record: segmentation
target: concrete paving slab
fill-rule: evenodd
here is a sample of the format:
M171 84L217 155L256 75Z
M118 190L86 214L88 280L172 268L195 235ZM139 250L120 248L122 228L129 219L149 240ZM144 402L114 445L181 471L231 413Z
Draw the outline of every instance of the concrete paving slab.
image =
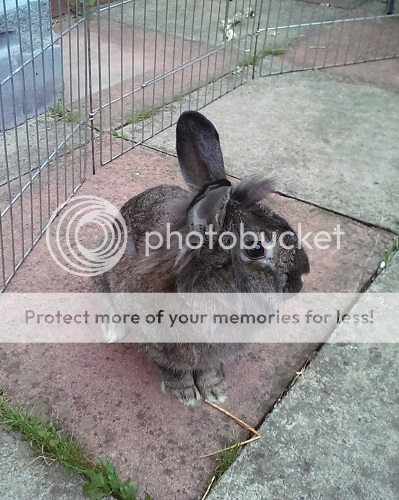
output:
M399 414L398 410L399 396L397 384L399 373L399 344L330 344L324 346L316 358L281 402L266 419L259 430L263 438L247 448L224 476L208 498L212 500L264 500L278 498L328 498L397 499L399 489ZM390 267L371 288L370 292L399 292L399 259L397 254ZM341 324L336 331L353 328L348 324ZM354 312L367 297L368 293L354 306Z
M110 12L105 11L100 16L105 20L110 19L117 22L122 22L128 26L145 27L151 31L155 27L161 32L173 33L187 40L204 41L209 37L215 44L223 42L223 28L222 21L233 18L236 12L242 12L248 6L242 2L224 2L224 0L205 0L201 3L189 2L182 7L178 0L172 0L161 4L154 0L147 0L145 9L138 8L134 3L113 7ZM279 27L338 19L385 14L384 6L378 1L363 2L359 0L354 0L356 4L343 0L329 3L318 1L312 3L293 0L285 0L284 4L277 2L250 4L255 14L250 18L244 18L234 30L238 38L254 33L258 27L263 28ZM286 37L284 28L281 39ZM307 32L306 27L302 27L302 32ZM260 33L261 41L264 33Z
M176 0L161 4L151 0L143 8L129 2L91 13L90 22L92 104L95 111L93 124L102 130L112 130L132 120L138 113L178 99L186 93L233 71L244 58L252 56L254 47L254 34L259 24L261 31L257 38L258 48L285 47L309 31L307 26L276 30L271 28L290 24L294 26L300 23L317 22L383 13L381 2L368 2L353 11L342 8L333 8L330 4L314 5L294 0L289 0L282 10L279 3L264 3L254 6L255 16L244 17L234 29L236 38L226 45L222 21L234 17L235 12L242 12L242 6L234 2L207 0L201 3L188 3L183 9ZM76 107L86 93L86 55L85 28L80 22L71 26L61 18L59 23L54 25L55 32L59 35L63 56L64 100Z
M399 293L399 254L395 254L395 256L391 262L390 262L382 275L373 284L369 291L371 293Z
M271 17L261 18L261 31L257 41L257 54L261 57L267 54L259 63L259 71L262 76L306 69L345 64L380 58L391 57L397 54L398 44L396 31L397 19L390 18L376 19L376 16L383 16L387 9L379 2L363 2L357 7L347 0L330 3L317 1L311 2L302 2L294 0L285 4L279 13L280 5L277 1L271 11L277 11L278 16L276 20ZM278 51L278 57L268 54L271 48ZM353 21L353 19L366 19L363 21ZM266 25L267 31L262 31ZM270 4L264 4L269 8Z
M77 440L85 445L93 455L112 459L123 477L130 477L155 498L174 499L197 499L204 490L215 465L214 458L199 458L204 454L220 449L226 442L235 442L246 434L230 420L204 404L196 408L186 408L160 392L160 377L156 369L145 361L132 347L125 345L82 345L32 344L2 346L2 363L0 369L0 384L7 384L10 393L23 401L37 401L46 413L52 415L62 428L73 432ZM368 227L301 202L275 195L270 202L293 223L301 221L305 231L332 230L339 223L347 236L341 249L309 251L312 270L305 285L308 291L354 291L360 288L377 267L391 238L389 233ZM227 368L229 397L226 408L252 425L256 425L270 409L283 390L314 349L314 345L289 344L274 344L253 348L241 362ZM79 193L101 196L120 206L130 197L150 186L164 182L178 184L182 182L175 158L144 147L137 147L106 166L98 168L96 175L87 179ZM41 240L26 260L9 286L8 291L83 292L92 290L90 280L73 276L62 271L48 254L45 241ZM112 138L112 147L116 150L121 147L120 141Z
M91 19L90 42L92 47L91 60L92 107L95 113L93 123L98 129L111 131L125 123L134 120L138 113L150 110L172 101L222 75L230 73L244 56L232 45L226 47L217 40L202 38L189 41L178 33L157 31L152 27L145 30L143 24L136 20L134 26L128 23L132 19L127 3L121 12L117 7L110 9L111 17L105 14L99 18L94 15ZM86 56L85 29L79 24L62 35L63 72L65 85L64 92L64 102L75 109L84 108L87 84L86 77ZM59 36L66 30L65 22L53 26Z
M252 80L223 98L207 106L204 112L214 122L220 133L228 173L238 177L253 174L264 174L278 179L278 189L287 194L367 222L399 232L399 150L397 146L397 124L399 120L399 96L395 93L313 71ZM173 130L169 129L149 140L148 145L174 155L175 143Z
M309 29L306 34L302 34L284 53L284 60L292 63L293 67L302 68L322 68L332 66L338 66L393 57L398 54L399 46L399 17L387 17L380 19L370 19L363 21L341 23L319 26Z
M365 83L394 92L399 93L399 58L387 60L344 66L322 70L329 73L341 76L348 80L355 82Z
M27 500L31 499L40 500L80 500L85 498L82 494L82 487L85 480L57 463L47 464L31 449L27 441L23 440L17 432L10 432L0 429L0 488L2 500Z

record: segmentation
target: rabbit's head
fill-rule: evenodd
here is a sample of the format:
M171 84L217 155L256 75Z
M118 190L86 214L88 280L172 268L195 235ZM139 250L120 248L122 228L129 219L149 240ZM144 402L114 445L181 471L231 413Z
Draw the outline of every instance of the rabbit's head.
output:
M295 293L300 291L303 285L303 275L309 273L309 260L304 250L300 247L297 236L285 220L260 203L272 192L271 181L255 178L244 180L234 186L226 177L218 133L212 123L199 112L187 111L181 115L177 123L176 140L178 158L183 176L190 189L190 196L175 200L168 209L175 215L171 230L179 232L183 237L183 244L156 252L156 259L162 260L164 271L166 262L170 262L170 268L177 290L181 292L244 292L262 293L285 292Z

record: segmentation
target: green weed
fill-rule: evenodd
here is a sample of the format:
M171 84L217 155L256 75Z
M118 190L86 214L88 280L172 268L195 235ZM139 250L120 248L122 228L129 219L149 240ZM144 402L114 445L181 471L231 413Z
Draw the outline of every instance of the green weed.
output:
M237 445L231 448L224 450L217 454L216 463L216 467L215 467L211 482L208 487L201 500L205 500L212 489L217 483L223 475L237 458L241 452L242 448L241 444L237 444ZM224 448L228 448L227 444Z
M64 105L61 101L56 101L54 107L52 107L48 108L48 112L53 118L58 119L65 119L66 121L75 122L79 122L80 120L79 115L78 113L73 111L66 107Z
M215 478L214 482L216 483L232 464L238 457L242 450L242 446L238 445L230 449L226 450L219 453L216 460L216 465L214 473Z
M394 254L399 251L399 236L395 237L393 241L390 245L385 253L384 259L385 265L389 264L393 258Z
M133 113L132 117L128 118L126 122L127 125L137 123L147 119L150 118L155 115L158 109L158 108L153 107L155 108L149 108L138 111Z
M260 52L258 52L252 56L239 63L238 67L244 67L253 66L265 57L273 55L274 56L278 56L284 54L285 50L279 47L275 47L270 49L266 49Z
M9 429L18 430L30 444L33 449L45 459L51 461L55 460L61 463L66 467L84 476L88 482L83 487L83 494L92 500L98 500L104 497L111 496L119 500L137 500L137 485L129 479L123 483L117 474L115 466L106 459L99 458L97 464L88 458L83 448L74 441L71 435L67 435L57 429L53 421L46 423L26 410L10 402L4 393L0 390L0 424ZM146 500L151 500L147 493Z

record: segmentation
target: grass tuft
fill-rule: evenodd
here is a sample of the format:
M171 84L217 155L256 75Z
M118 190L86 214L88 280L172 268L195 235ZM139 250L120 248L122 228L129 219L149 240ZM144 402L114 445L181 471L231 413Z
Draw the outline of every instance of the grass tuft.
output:
M216 462L216 466L210 483L201 499L201 500L205 500L208 496L210 492L215 486L219 480L241 453L242 447L240 444L238 444L232 448L227 449L222 451L217 455ZM228 448L227 444L224 448Z
M389 264L393 258L395 254L399 251L399 236L395 238L394 239L390 245L385 253L384 259L385 265Z
M79 115L78 113L73 111L66 107L64 105L61 101L56 101L54 107L50 107L48 108L48 112L53 118L58 119L64 119L67 121L73 122L77 122L77 124L80 120Z
M284 54L285 50L279 47L275 47L270 49L266 49L260 52L258 52L252 56L239 63L238 67L243 67L254 66L261 60L265 57L268 56L278 56Z
M158 108L153 107L155 108L149 108L141 110L143 111L138 111L134 113L131 117L127 119L126 123L127 125L132 124L134 124L145 120L155 115L158 109Z
M232 464L236 460L240 454L243 446L237 445L236 447L223 451L217 456L216 461L216 465L214 473L215 479L215 484L228 469Z
M83 487L83 494L93 500L97 500L109 496L119 500L137 500L137 485L129 479L123 483L117 474L115 466L106 459L99 458L97 464L88 458L83 448L74 441L72 435L68 435L58 430L52 421L46 423L19 406L11 403L7 396L0 389L0 424L9 429L18 430L30 444L31 447L47 461L58 461L68 468L84 476L88 481ZM144 499L151 500L147 493Z

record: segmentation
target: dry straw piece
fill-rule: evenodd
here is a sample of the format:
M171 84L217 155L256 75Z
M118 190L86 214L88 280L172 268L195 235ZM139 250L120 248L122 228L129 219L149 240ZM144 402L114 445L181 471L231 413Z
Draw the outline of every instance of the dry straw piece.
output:
M203 458L215 455L228 450L236 448L241 447L246 444L253 442L261 438L261 435L252 427L234 415L218 405L207 400L205 402L227 416L233 420L237 423L242 427L250 431L254 436L244 441L236 443L236 444L208 454L200 456L200 458ZM205 500L214 484L217 477L213 476L201 500Z
M221 412L249 431L255 435L247 440L237 443L233 445L211 453L204 455L200 456L201 459L207 457L244 445L253 442L261 438L261 435L252 427L234 415L218 405L207 400L205 402Z

